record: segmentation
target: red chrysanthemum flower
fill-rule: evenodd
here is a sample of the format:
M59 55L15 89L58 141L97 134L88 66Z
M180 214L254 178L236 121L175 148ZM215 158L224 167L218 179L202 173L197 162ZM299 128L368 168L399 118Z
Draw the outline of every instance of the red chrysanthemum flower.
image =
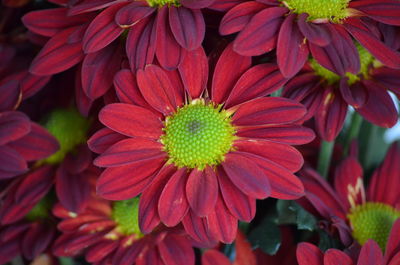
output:
M350 72L356 75L359 71L360 64L357 54L357 50L351 37L352 36L376 58L389 67L400 68L400 54L382 43L379 24L400 25L400 3L396 0L345 0L333 1L311 0L258 0L256 1L244 1L230 10L221 21L220 33L224 35L240 32L234 42L234 50L240 54L250 56L259 55L276 48L278 65L284 77L292 77L302 68L310 53L317 62L332 71L340 75Z
M284 98L262 97L279 88L286 82L275 65L263 64L250 68L250 58L237 55L229 45L222 54L216 65L210 90L205 89L208 79L208 64L204 51L200 48L187 55L177 72L167 72L154 65L149 65L143 70L139 70L135 78L128 69L118 73L115 82L117 93L122 103L110 104L103 108L99 115L100 121L108 127L95 134L88 142L92 150L102 154L93 162L98 166L107 168L102 174L97 185L99 195L112 200L121 200L134 197L141 193L139 215L142 232L150 232L160 221L169 226L175 226L182 220L186 231L197 240L202 241L209 236L225 242L230 242L235 238L237 219L250 221L255 215L255 199L262 199L269 196L285 199L294 199L303 195L303 185L294 174L303 164L301 154L290 145L303 144L315 138L313 132L295 123L306 115L303 105Z
M298 101L305 105L308 110L307 119L315 115L316 129L321 137L328 141L334 140L342 129L349 105L351 106L367 120L377 125L384 127L391 127L395 125L398 119L397 111L394 103L389 93L391 91L400 96L400 84L397 77L400 75L400 70L385 67L360 45L356 45L358 49L361 65L360 72L356 75L349 73L341 77L332 72L320 65L312 58L302 70L299 75L295 77L286 84L283 90L284 96Z
M360 253L354 258L352 258L346 253L336 249L329 249L324 253L317 247L309 243L299 243L297 250L297 258L300 265L329 265L333 264L350 265L396 265L400 264L400 220L394 224L388 239L386 251L383 253L378 244L371 239L366 242L361 249Z
M53 251L56 256L74 256L84 254L88 262L95 264L112 264L116 265L129 264L158 265L176 264L177 265L194 265L194 252L192 247L192 243L188 236L179 229L171 229L160 226L149 234L143 236L138 227L138 198L113 203L99 198L93 197L84 211L78 214L67 210L60 205L56 205L54 209L54 214L63 220L59 223L58 227L63 233L57 240L54 245Z
M323 219L326 227L329 232L338 231L341 241L346 245L351 244L354 238L360 245L365 244L368 239L374 239L384 251L390 230L394 222L400 218L400 194L396 186L400 179L400 144L394 143L389 150L383 163L373 174L367 190L364 189L362 168L354 155L344 160L335 171L334 185L335 189L333 190L328 183L314 171L307 169L301 172L301 179L305 185L306 195L303 200L307 200Z

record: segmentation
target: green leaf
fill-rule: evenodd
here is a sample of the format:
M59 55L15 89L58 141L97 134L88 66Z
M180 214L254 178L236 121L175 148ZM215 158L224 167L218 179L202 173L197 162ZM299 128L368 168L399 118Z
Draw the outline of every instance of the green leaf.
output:
M254 248L260 248L264 252L270 255L274 255L278 251L281 244L281 234L279 228L276 223L271 217L267 217L255 228L249 233L248 239L251 244Z
M294 201L278 200L277 205L278 218L277 223L281 225L297 225L298 230L304 230L313 231L317 228L316 224L317 222L315 217L302 208L299 204Z

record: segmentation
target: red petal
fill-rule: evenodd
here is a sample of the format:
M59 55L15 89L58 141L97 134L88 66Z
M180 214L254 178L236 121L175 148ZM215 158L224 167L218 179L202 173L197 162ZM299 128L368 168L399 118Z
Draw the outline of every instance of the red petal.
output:
M21 98L20 82L16 80L10 80L2 84L0 84L0 111L3 111L16 109L19 104L20 104Z
M382 251L377 243L371 239L370 239L362 246L358 259L358 263L356 264L369 265L381 265L385 264L383 261L383 256Z
M193 100L194 99L199 98L205 89L207 84L209 67L208 66L208 59L203 48L201 47L195 50L188 52L181 64L178 68L181 78L186 90Z
M165 186L160 196L158 207L158 212L161 220L165 225L170 226L174 226L178 224L183 218L186 214L189 208L189 205L187 200L186 195L185 189L188 176L187 175L187 168L181 168L173 174Z
M270 51L276 47L277 33L281 26L283 19L284 14L288 13L288 9L284 7L273 7L271 8L266 8L262 11L253 16L249 23L242 30L237 37L234 42L234 50L242 55L251 56L260 55Z
M228 97L230 93L232 88L241 76L251 65L251 57L242 56L233 51L231 43L224 50L219 58L214 70L212 82L211 97L214 103L223 103Z
M225 108L229 108L233 106L238 105L245 102L258 97L262 97L267 95L277 90L283 86L287 81L287 79L283 77L277 66L274 64L261 64L251 68L242 75L233 88L229 96L225 105Z
M106 258L109 254L114 252L117 248L119 245L119 241L113 241L109 241L101 242L93 246L86 252L85 257L88 262L92 263L99 262Z
M304 65L308 57L309 51L307 46L304 41L304 37L301 33L295 21L297 14L290 14L284 21L279 32L278 40L277 45L277 62L282 73L284 77L288 78L294 76Z
M15 111L11 111L5 112L0 113L0 145L3 145L9 142L14 141L26 135L30 132L31 128L31 123L28 117L24 113Z
M353 106L354 108L358 108L363 106L367 100L368 95L367 90L362 83L363 82L357 82L354 84L350 86L348 83L348 78L342 78L340 81L340 91L343 98L348 104Z
M303 242L298 245L296 252L297 260L299 263L299 265L319 265L323 264L323 254L321 250L317 247L312 244Z
M106 151L109 147L118 142L122 140L127 138L125 136L115 132L108 128L103 128L98 131L94 134L92 136L88 141L88 146L90 150L96 153L100 154Z
M125 165L141 161L146 161L167 156L162 150L162 144L148 139L140 138L132 138L124 140L120 141L112 146L108 149L100 156L94 160L94 164L100 167L113 167Z
M98 15L93 19L85 33L83 40L83 50L87 53L92 53L100 50L108 45L117 38L121 35L124 29L118 26L115 22L114 18L117 12L128 3L126 2L121 2L113 5L107 8Z
M22 242L22 246L21 246L24 257L30 260L36 257L40 254L45 251L52 241L55 234L55 227L51 226L38 222L32 224L30 228L24 236Z
M344 265L352 265L354 264L350 257L343 252L336 249L328 249L325 254L324 257L324 265L335 265L339 264ZM373 263L377 265L379 264L377 263Z
M15 257L21 253L20 245L20 241L18 240L12 240L14 241L10 241L3 243L1 248L0 249L0 262L1 264L5 264L10 261Z
M23 100L24 100L34 95L43 88L47 85L51 78L51 76L38 76L28 73L27 73L23 79L22 79L20 84L20 88L22 92Z
M217 199L218 193L218 185L215 173L213 169L207 166L203 171L199 171L195 169L192 170L188 178L186 185L186 193L187 199L191 208L198 216L203 217L207 215L214 207Z
M15 176L23 173L27 171L28 169L27 164L25 160L22 156L13 149L7 146L2 146L0 149L0 180L11 178Z
M199 9L208 7L214 3L214 2L218 2L215 0L180 0L180 2L184 7L192 9Z
M159 117L149 110L138 106L128 104L118 103L106 105L100 112L99 115L99 119L104 125L117 132L128 136L135 137L146 137L154 139L158 139L162 133L163 125Z
M301 13L298 17L298 19L297 24L301 32L307 40L319 46L324 46L328 45L331 41L331 34L328 27L324 24L317 24L310 22L307 21L308 15L307 13Z
M141 20L147 17L157 10L156 9L152 7L151 7L145 2L139 1L135 1L119 9L115 16L115 21L119 26L123 28L127 28L132 26L136 24Z
M396 261L400 261L400 256L398 251L400 247L400 241L398 240L400 237L400 220L396 220L398 221L395 221L391 229L391 231L389 237L387 241L385 255L385 263L383 264L387 264L388 261L391 260L391 264L390 262L389 265L396 265Z
M160 67L153 65L149 65L143 70L137 70L137 79L139 88L143 96L148 103L155 109L167 115L175 111L177 107L176 102L176 96L177 96L174 92L173 85L165 72Z
M214 264L223 265L231 265L229 259L220 252L216 250L212 249L210 249L203 253L202 258L202 264L205 265L216 265Z
M189 241L184 237L177 234L170 234L165 237L165 239L158 244L158 248L162 259L165 265L183 265L194 264L195 260L194 252L192 247Z
M23 181L19 184L14 196L16 203L23 205L30 204L33 202L37 202L49 191L55 181L53 168L49 166L43 166L31 172L24 177Z
M273 124L283 124L292 123L304 117L306 110L303 105L289 99L281 98L269 97L264 98L258 98L247 102L239 106L240 107L236 110L232 119L234 125L239 126L257 126Z
M205 24L203 16L201 11L196 9L190 9L183 7L176 8L178 7L171 6L169 9L169 23L173 34L177 42L184 48L190 51L199 48L204 38L205 32Z
M398 14L400 13L400 3L395 0L365 0L363 1L358 1L349 3L349 7L355 9L364 13L369 17L377 21L381 22L385 24L394 25L400 26L400 19Z
M126 200L134 197L141 193L153 180L155 176L165 162L163 158L158 158L150 160L114 168L107 168L101 175L97 182L97 194L108 200Z
M225 160L222 165L226 173L232 182L245 194L254 198L261 199L267 198L271 192L270 182L269 184L268 178L255 162L237 152L232 152L227 154Z
M216 241L213 239L211 239L208 233L208 229L206 221L206 218L202 218L197 216L193 211L188 211L188 212L184 218L182 219L182 223L187 234L191 237L197 242L200 242L205 243L209 245L213 245L213 241Z

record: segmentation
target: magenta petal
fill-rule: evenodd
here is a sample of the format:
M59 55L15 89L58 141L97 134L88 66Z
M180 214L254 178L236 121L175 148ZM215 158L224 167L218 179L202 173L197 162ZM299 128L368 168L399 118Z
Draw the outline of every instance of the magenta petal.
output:
M106 127L101 129L94 134L92 136L88 141L88 146L92 152L100 154L106 151L109 147L118 142L121 140L126 139L127 137L118 133L117 133L110 129Z
M180 235L171 233L166 236L163 241L158 244L159 252L163 261L165 265L181 265L194 264L195 258L194 251L189 240L184 237Z
M160 67L153 65L149 65L143 70L137 70L137 80L139 88L143 96L148 103L155 109L159 111L165 115L167 115L175 111L177 106L176 101L177 94L174 91L173 85L165 72Z
M56 231L54 226L50 226L44 223L38 222L33 223L24 236L22 242L22 246L21 246L24 257L30 260L38 256L47 248L52 241Z
M227 99L232 88L245 71L250 68L251 64L251 57L242 56L232 50L232 44L229 44L222 53L219 58L215 67L213 75L211 93L211 99L216 103L223 103Z
M158 139L162 133L163 125L159 117L149 110L138 106L128 104L120 103L114 103L106 106L100 111L99 115L99 119L104 125L117 132L128 136L135 137L145 137L154 139Z
M241 126L256 126L274 124L285 124L294 122L304 117L306 110L303 105L289 99L274 97L265 97L263 98L257 98L253 100L247 102L239 106L239 107L235 112L232 119L234 125Z
M300 31L295 21L297 14L290 14L284 21L279 32L277 46L277 62L282 73L284 77L290 78L296 74L304 65L308 57L309 51L307 46L304 41L304 37Z
M198 48L201 44L204 38L205 32L205 24L203 16L201 11L199 10L182 7L176 8L178 7L170 6L169 9L169 23L173 34L177 42L184 48L190 51Z
M98 262L104 259L108 255L116 250L119 245L119 241L113 241L111 242L107 241L105 242L101 242L91 247L86 251L85 256L86 260L91 263Z
M307 40L319 46L324 46L328 45L331 41L331 35L328 27L324 24L317 24L310 22L307 21L308 15L307 13L303 13L298 16L298 19L297 24L301 32Z
M165 162L163 158L156 158L150 160L114 168L108 168L104 170L97 182L97 194L108 200L126 200L134 197L141 193L151 182L154 178L156 173L158 172Z
M26 162L20 154L13 149L7 146L1 146L0 151L0 180L11 178L15 176L23 173L27 171L28 167Z
M2 112L0 115L0 145L3 145L9 142L14 141L26 135L30 132L31 128L31 123L28 117L24 113L15 111L11 111L7 112Z
M88 28L85 33L83 40L83 50L87 53L92 53L100 50L108 45L117 38L121 35L124 29L120 27L115 23L114 18L116 14L121 8L127 4L125 1L121 3L117 3L107 8L98 15L96 17L90 24Z
M299 265L319 265L323 264L323 254L321 250L316 246L310 243L303 243L305 242L298 244L296 252L297 260L299 263Z
M270 8L266 8L253 16L249 23L244 27L237 37L234 42L234 50L242 55L251 56L260 55L270 51L276 47L277 33L281 26L283 19L284 14L288 13L288 9L284 7L274 7Z
M248 158L242 155L238 152L232 152L227 154L225 160L222 165L226 173L232 182L244 193L254 198L261 199L267 198L271 192L270 182L269 184L268 178L255 162Z
M221 35L228 35L242 30L249 22L254 15L266 7L264 4L254 1L248 1L250 2L245 2L235 6L226 13L222 19L219 27L219 31Z
M214 3L214 2L218 2L215 0L180 0L180 2L184 7L192 9L199 9L208 7Z
M218 167L218 173L217 171L218 180L220 188L225 204L229 210L232 215L242 221L249 222L254 218L256 211L256 200L253 198L246 195L238 188L234 185L221 167Z
M119 26L123 28L127 28L132 26L136 24L141 20L145 18L157 10L155 9L157 8L151 7L145 2L139 1L135 1L119 9L115 16L115 21Z
M27 73L21 81L20 85L21 93L22 91L23 100L24 100L31 97L47 85L51 78L51 76L37 76L30 73Z
M199 98L205 89L207 84L208 78L209 67L208 63L208 59L203 48L200 47L188 53L178 68L181 78L186 90L193 100L194 99Z
M207 215L214 207L217 199L218 193L218 185L214 169L207 167L203 170L199 172L196 168L192 170L188 178L186 185L186 196L188 201L191 208L198 216L203 217Z
M252 99L259 97L265 96L275 91L283 86L287 81L287 79L283 77L278 67L274 64L261 64L251 68L243 74L233 88L226 102L225 108L229 108L233 106L238 105Z
M348 255L343 252L336 249L328 249L325 254L324 257L324 264L329 265L341 264L342 265L352 265L354 264L352 260ZM381 264L379 263L373 263L376 264ZM357 264L361 264L363 263L359 263Z
M84 13L88 13L90 12L99 10L104 9L119 2L121 2L121 0L83 0L78 2L80 3L74 5L70 7L68 15L70 16L74 16L78 14ZM51 0L54 1L64 1L62 0ZM66 1L63 5L67 5Z
M21 96L20 84L21 83L16 80L10 80L2 84L0 84L0 111L12 110L18 108L16 107L20 104Z

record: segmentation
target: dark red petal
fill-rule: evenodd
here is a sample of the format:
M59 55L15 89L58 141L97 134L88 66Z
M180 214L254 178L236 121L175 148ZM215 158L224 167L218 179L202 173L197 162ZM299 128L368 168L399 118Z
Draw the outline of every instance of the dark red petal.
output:
M166 115L170 114L170 113L175 111L177 107L176 100L177 95L174 92L173 85L165 72L159 67L155 65L149 65L145 67L145 70L137 70L137 80L140 91L146 101L155 109Z
M343 252L336 249L328 249L325 254L324 257L324 265L335 265L339 264L344 265L352 265L354 264L351 258ZM373 263L377 265L380 263Z
M249 138L260 140L265 140L291 145L299 145L311 142L315 137L314 133L311 129L298 125L282 125L278 126L270 126L262 128L248 129L241 129L235 134L240 137Z
M152 265L150 264L159 265L165 265L165 264L162 260L157 248L153 248L146 252L145 253L144 255L140 255L136 260L136 261L135 265Z
M382 251L377 243L371 239L370 239L362 246L358 259L358 263L356 264L369 265L379 265L379 264L383 265L383 256Z
M116 250L119 245L119 241L113 241L109 241L101 242L91 247L88 250L85 255L86 260L91 263L98 262L99 262L104 259L108 255Z
M144 249L146 247L146 243L148 243L144 240L137 240L130 244L128 243L125 247L121 241L120 245L121 244L119 248L114 256L112 260L112 264L128 265L133 264L134 264L136 259L139 255L143 255ZM124 239L127 240L128 238ZM118 254L121 253L120 255Z
M110 45L96 52L91 53L85 56L82 65L82 87L86 95L92 100L94 100L104 95L112 85L115 73L119 70L122 59L120 51L118 45Z
M224 243L229 244L233 242L236 236L238 223L237 219L231 215L229 211L226 207L221 197L219 195L214 211L212 211L206 219L210 234L213 237Z
M353 106L354 108L358 108L363 106L367 100L368 95L367 90L362 83L363 82L357 82L352 85L348 85L348 78L342 78L340 81L340 91L343 98L348 104Z
M385 254L384 256L386 265L389 260L391 260L391 264L390 262L389 265L396 265L395 261L399 262L400 260L399 252L398 251L400 247L400 241L398 240L400 237L400 220L396 220L398 221L395 221L391 229L391 231L389 237L387 241Z
M209 66L208 65L208 59L203 48L200 47L188 53L178 68L183 83L187 92L191 97L193 99L199 98L202 94L206 87L208 79Z
M135 71L138 69L143 69L147 64L151 64L154 60L156 45L157 45L156 34L156 19L152 16L141 20L130 29L127 37L126 44L126 53L128 57L131 69Z
M146 137L154 139L158 139L162 133L163 125L159 117L149 110L138 106L128 104L120 103L114 103L106 106L100 111L99 115L99 119L104 125L117 132L128 136L135 137Z
M212 246L215 239L209 237L207 223L205 218L198 217L193 211L188 211L188 212L182 220L182 223L185 230L187 234L195 240L195 241L205 243Z
M310 22L307 21L308 15L307 13L303 13L298 16L298 19L297 24L301 32L307 40L319 46L324 46L328 45L331 41L331 34L328 27L324 24L317 24Z
M15 111L11 111L5 112L0 113L0 145L3 145L9 142L14 141L26 135L30 132L31 128L31 123L28 117L24 113Z
M290 14L284 21L279 32L277 46L277 62L282 73L284 77L289 78L295 75L304 65L308 57L309 51L307 46L304 41L304 37L300 31L295 20L298 14Z
M238 152L232 152L227 154L225 160L222 165L226 173L232 182L245 194L254 198L261 199L267 198L271 192L271 187L268 178L255 162L251 160L247 157L242 155Z
M27 164L25 160L20 154L13 149L7 146L2 146L0 149L0 178L1 180L14 177L15 176L23 173L27 171L28 169Z
M283 19L283 15L287 13L288 9L284 7L273 7L271 8L266 8L262 11L253 16L249 23L243 28L237 37L234 42L234 50L242 55L251 56L260 55L270 51L276 47L277 33L281 26Z
M74 40L70 39L84 29L84 26L77 26L62 31L53 36L46 44L35 58L31 64L30 72L37 75L49 75L58 73L66 70L70 68L80 62L83 58L82 44L80 39Z
M287 79L283 77L278 67L274 64L261 64L251 68L242 75L233 88L225 104L225 108L229 108L236 105L240 104L255 98L265 96L277 90L283 86L287 81Z
M185 188L188 177L187 168L181 168L174 173L169 180L165 186L160 196L158 204L158 212L161 220L165 225L170 226L174 226L178 224L183 218L186 214L189 208L189 205L186 197L186 193Z
M162 259L165 265L183 265L194 264L195 258L193 249L189 241L184 237L177 234L170 234L165 237L165 239L158 244L158 248Z
M245 2L235 6L226 13L220 22L219 31L221 35L228 35L242 30L249 22L254 15L266 7L264 4L254 1L248 1L250 2Z
M366 0L362 1L357 1L349 3L349 7L357 10L362 12L372 19L376 20L385 24L394 25L400 26L400 19L398 14L400 13L400 3L395 0Z
M397 94L400 95L400 79L396 77L400 75L400 70L396 69L392 69L385 67L381 67L373 70L372 74L374 79L375 80L387 89L392 91Z
M305 242L298 244L296 252L297 260L299 263L299 265L322 265L323 263L323 254L321 250L316 246L310 243L303 243Z
M94 164L100 167L113 167L125 165L141 161L146 161L167 156L162 150L163 145L159 143L152 140L141 138L130 138L118 142L105 151L102 155L98 157L94 160Z
M16 80L10 80L2 84L0 84L0 111L4 111L16 109L19 104L20 104L21 98L20 82Z
M219 1L215 1L209 8L210 9L218 11L227 11L235 6L240 5L238 4L242 3L242 0L217 0Z
M59 144L57 140L47 130L35 123L31 122L31 131L25 136L9 144L13 149L20 153L23 158L28 161L32 161L42 159L47 157L56 152L59 148Z
M186 50L179 45L174 36L170 28L168 17L168 8L169 7L165 6L158 10L156 24L156 41L157 39L156 54L157 58L161 66L167 70L173 70L177 68L183 60L186 53Z
M160 196L164 188L168 181L171 177L177 170L174 166L170 164L163 167L159 172L155 178L154 182L144 191L140 198L139 207L139 224L140 228L143 233L150 233L160 222L160 218L158 212L158 205Z
M202 217L207 216L209 212L213 210L217 199L218 193L218 185L216 177L214 170L210 167L206 167L204 170L200 171L193 169L190 174L187 181L186 186L186 196L188 201L191 208L198 216Z
M10 241L2 242L2 246L0 249L0 262L1 264L5 264L10 261L15 257L21 253L20 245L20 241L18 240L14 240Z
M212 249L210 249L203 253L202 258L202 264L205 265L216 265L214 264L223 265L231 265L230 260L220 252L216 250Z
M135 1L119 9L115 16L115 21L120 27L125 28L131 27L136 24L141 20L147 17L157 10L155 9L157 8L151 7L145 2L143 1Z
M125 136L115 132L108 128L102 128L94 134L92 136L88 141L88 146L92 152L94 152L100 154L104 152L111 146L119 141L128 138Z
M246 70L250 68L251 64L251 57L242 56L232 50L232 44L229 44L222 53L217 62L213 75L211 93L211 97L214 103L223 103L228 97L230 93L232 88L240 77Z
M30 228L24 236L22 242L22 246L21 246L24 257L30 260L40 255L49 245L52 241L55 234L55 227L39 222L36 222L32 224Z
M205 24L203 16L201 11L196 9L190 9L183 7L178 7L170 6L169 9L169 23L173 34L175 38L179 45L186 49L190 51L199 48L204 38L205 32Z
M91 109L93 102L86 94L83 90L82 85L82 74L81 76L82 69L82 65L80 64L77 69L76 71L74 83L75 85L75 99L78 111L79 111L82 116L87 117L89 116L89 112Z
M364 118L370 122L382 127L389 128L395 125L398 119L397 111L392 98L391 97L384 87L383 87L378 83L371 80L363 80L363 84L364 84L368 91L368 99L366 103L360 108L356 109Z
M220 167L218 167L218 171L217 173L219 185L223 199L227 208L228 208L231 214L238 219L242 221L249 222L254 218L256 211L256 201L255 199L244 194L240 189L235 186L226 174L224 170Z
M315 118L316 122L317 130L319 134L323 139L327 141L331 141L335 139L343 127L343 126L347 112L348 105L342 98L340 94L335 92L328 88L325 90L325 94L321 105L316 113Z
M163 158L156 158L150 160L114 168L107 168L101 175L97 182L97 194L108 200L126 200L134 197L141 193L152 181L157 173L165 162Z
M107 8L98 15L93 19L85 33L83 40L83 50L87 53L92 53L100 50L108 45L117 38L121 35L124 29L118 26L115 22L114 18L116 14L121 8L127 4L127 2L123 2L121 3L117 3Z
M22 94L23 100L24 100L34 95L44 87L47 85L51 78L51 76L37 76L30 73L27 73L20 83L20 87Z
M192 9L199 9L208 7L214 3L214 2L218 2L215 0L180 0L180 2L184 7Z
M304 117L306 110L303 105L289 99L274 97L267 97L263 98L258 98L247 102L239 106L239 107L235 112L232 119L233 124L237 126L255 126L275 124L283 124L292 123Z

